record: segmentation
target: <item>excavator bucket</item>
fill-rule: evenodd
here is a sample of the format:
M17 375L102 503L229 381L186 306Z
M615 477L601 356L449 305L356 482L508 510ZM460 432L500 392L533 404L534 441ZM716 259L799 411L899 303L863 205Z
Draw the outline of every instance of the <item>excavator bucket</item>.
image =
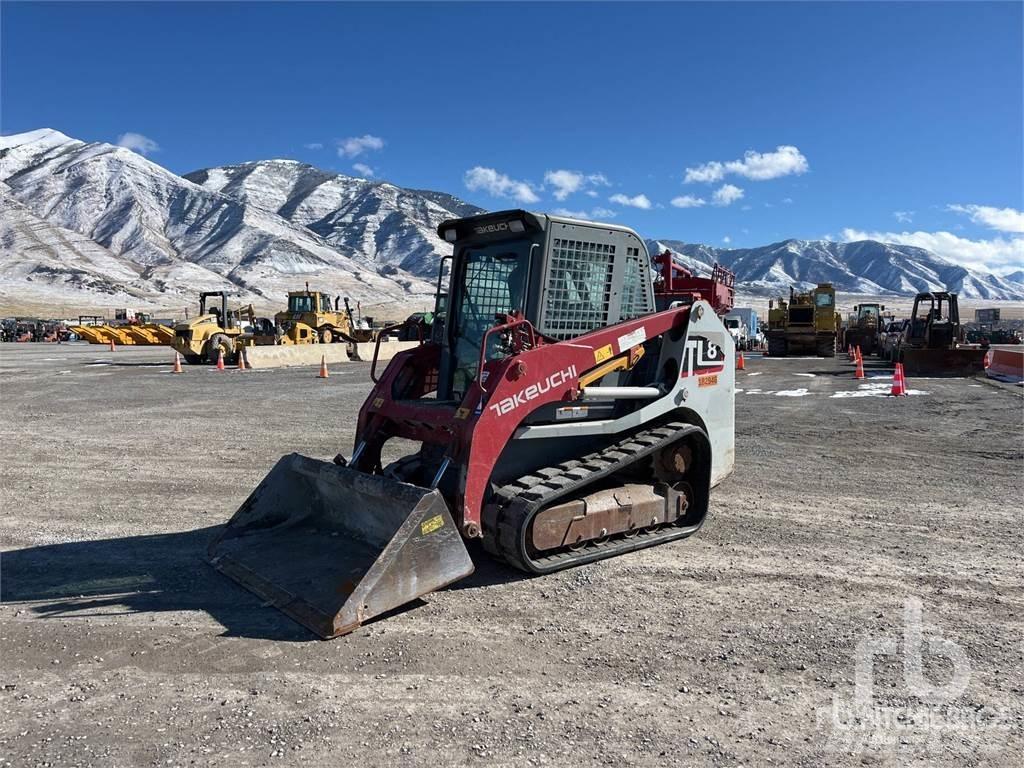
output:
M968 348L942 349L911 349L903 350L902 359L905 374L909 377L918 376L941 376L964 377L983 372L985 350Z
M441 493L292 453L280 459L209 546L208 555L213 566L325 639L349 633L366 621L473 573L473 564Z

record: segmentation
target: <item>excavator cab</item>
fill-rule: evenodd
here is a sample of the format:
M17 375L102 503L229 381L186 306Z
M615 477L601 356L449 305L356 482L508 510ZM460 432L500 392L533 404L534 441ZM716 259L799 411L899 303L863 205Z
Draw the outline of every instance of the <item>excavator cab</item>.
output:
M642 239L629 228L519 211L507 211L442 222L437 235L454 246L447 289L439 277L434 330L417 347L397 354L382 372L371 367L373 386L359 414L353 452L325 461L293 454L280 460L211 543L207 556L217 568L326 639L348 632L370 619L470 574L474 566L463 540L479 539L487 552L529 573L544 573L691 535L703 525L711 487L729 474L733 465L733 341L710 303L696 298L689 306L657 310L648 254ZM387 445L394 437L417 442L418 450L395 460Z

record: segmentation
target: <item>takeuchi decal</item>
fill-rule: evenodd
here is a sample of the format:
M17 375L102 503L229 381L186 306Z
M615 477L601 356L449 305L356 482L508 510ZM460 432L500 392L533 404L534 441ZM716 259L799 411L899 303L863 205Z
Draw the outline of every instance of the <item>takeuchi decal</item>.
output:
M526 387L513 395L503 398L496 403L488 406L489 409L494 411L496 415L503 415L539 397L552 389L565 383L577 379L577 370L575 366L570 366L566 369L557 372L537 383Z
M725 351L718 345L703 337L697 336L688 338L681 368L681 377L685 377L697 375L705 375L723 371L725 366Z

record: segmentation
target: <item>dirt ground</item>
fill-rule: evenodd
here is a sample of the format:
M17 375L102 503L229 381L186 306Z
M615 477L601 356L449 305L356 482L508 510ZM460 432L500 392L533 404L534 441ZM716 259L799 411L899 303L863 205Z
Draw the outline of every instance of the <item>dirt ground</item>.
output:
M0 766L334 765L714 765L1018 765L1024 749L1024 532L1021 527L1024 438L1020 389L973 380L911 380L912 397L887 398L890 372L868 361L868 382L856 383L845 360L750 358L737 383L737 471L713 492L710 522L690 539L545 577L528 579L477 554L474 576L339 640L321 642L204 563L204 545L278 458L291 450L325 458L351 450L355 414L369 387L368 365L350 362L320 381L313 370L218 371L194 368L172 377L166 351L71 345L4 345L0 350L0 600Z

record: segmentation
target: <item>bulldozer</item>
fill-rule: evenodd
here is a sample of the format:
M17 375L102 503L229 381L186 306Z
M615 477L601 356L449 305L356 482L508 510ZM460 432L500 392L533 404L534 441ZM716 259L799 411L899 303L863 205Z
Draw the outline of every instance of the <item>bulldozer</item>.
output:
M352 452L327 461L292 453L280 459L208 546L212 565L323 638L346 634L369 620L470 575L475 568L467 544L529 574L544 574L692 536L703 527L712 488L732 473L734 462L734 348L732 338L710 303L701 299L659 311L645 242L630 228L511 209L441 222L437 235L454 246L448 290L436 298L445 318L417 346L395 355L381 372L375 356L370 371L373 386L360 410ZM404 456L387 445L392 439L417 448Z
M227 295L226 291L207 291L199 294L199 314L194 318L188 319L175 325L173 347L189 364L215 363L222 354L226 363L234 362L238 349L246 337L251 337L253 327L257 322L252 305L228 311ZM220 306L210 303L208 312L207 299L220 299Z
M969 375L984 371L985 348L960 346L966 336L959 322L958 297L956 293L944 292L921 292L915 297L910 319L894 352L893 361L902 363L906 374L911 376L936 375Z
M880 337L884 324L881 313L885 310L885 306L875 303L863 303L854 306L848 323L842 333L842 342L841 346L844 352L853 347L857 347L862 354L881 354L880 343Z
M280 341L285 343L373 342L372 330L359 328L354 319L348 299L344 298L344 311L339 309L340 297L335 297L332 305L331 296L319 291L311 291L307 282L304 291L288 292L288 309L275 314L275 325L282 329Z
M839 315L835 311L835 292L831 283L819 283L812 291L796 293L791 286L788 301L779 297L777 307L769 300L768 327L766 333L768 356L781 357L796 354L809 354L824 357L834 357L840 321Z

